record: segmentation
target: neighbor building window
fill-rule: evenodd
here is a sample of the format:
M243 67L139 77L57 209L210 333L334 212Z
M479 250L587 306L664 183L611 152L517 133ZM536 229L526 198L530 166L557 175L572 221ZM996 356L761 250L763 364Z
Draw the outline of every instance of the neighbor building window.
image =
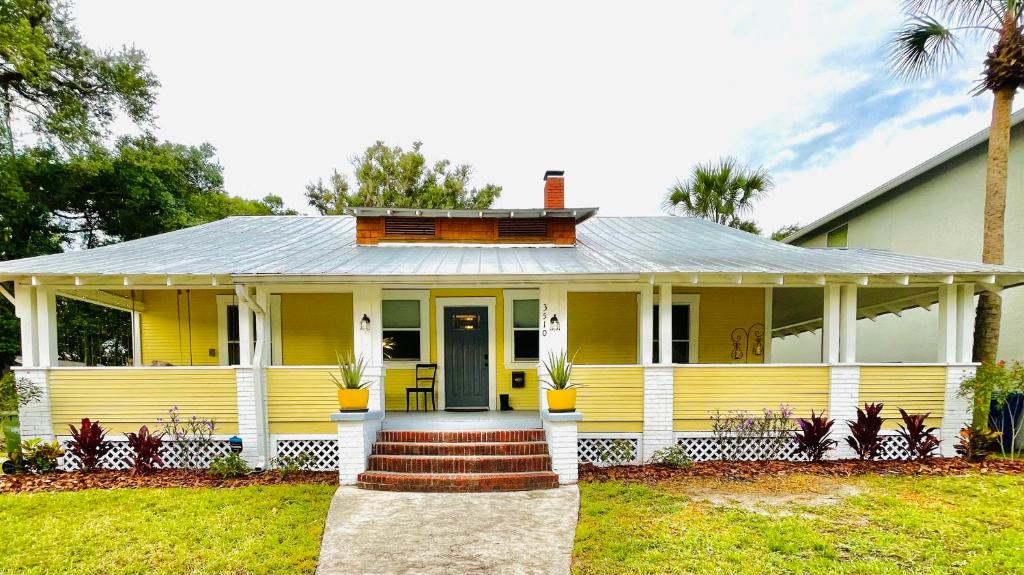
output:
M844 224L826 233L826 246L829 248L844 248L848 247L848 224Z
M675 294L673 298L672 315L672 363L678 364L697 363L697 350L696 346L698 322L699 296L688 294ZM653 316L653 361L657 364L660 360L660 313L658 305L654 305Z

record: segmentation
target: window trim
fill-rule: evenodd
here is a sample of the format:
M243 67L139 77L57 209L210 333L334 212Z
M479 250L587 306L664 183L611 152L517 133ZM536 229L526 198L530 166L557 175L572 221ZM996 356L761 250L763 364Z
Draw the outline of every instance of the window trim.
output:
M418 329L420 333L420 358L416 360L403 359L399 360L392 360L384 359L384 364L390 369L414 369L417 363L429 363L430 351L430 310L429 306L430 290L385 289L381 291L381 336L383 340L383 332L388 329L383 326L383 300L415 300L420 302L420 325ZM413 331L413 328L394 328L403 331Z
M689 365L699 363L699 325L700 294L678 294L674 293L672 299L673 306L678 304L683 305L688 305L690 308L689 319L690 337L688 341L690 346L689 362L685 364L677 364L673 363L670 365ZM658 343L657 332L652 333L652 346L656 348ZM673 343L677 341L685 341L676 339L673 332ZM653 305L658 306L657 302Z
M228 315L227 310L229 305L233 305L238 306L237 297L233 294L216 294L217 314L218 343L217 348L217 364L221 366L229 366L228 333L227 319ZM241 337L238 345L241 346ZM241 324L238 329L241 330Z
M503 308L504 322L502 331L504 352L506 368L511 369L525 369L536 368L540 361L516 361L513 357L513 340L514 336L513 317L513 301L518 300L530 300L535 299L540 301L540 289L506 289L503 293ZM540 320L538 316L538 336L540 336Z
M828 248L838 249L849 248L849 227L847 221L842 224L834 227L825 233L825 247ZM843 246L829 246L829 236L833 233L845 228L845 241Z

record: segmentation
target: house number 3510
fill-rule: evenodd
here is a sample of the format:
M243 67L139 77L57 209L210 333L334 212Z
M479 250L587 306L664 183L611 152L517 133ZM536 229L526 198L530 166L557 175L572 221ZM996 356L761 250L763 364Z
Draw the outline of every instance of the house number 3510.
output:
M541 321L541 332L542 336L546 336L547 334L548 306L546 303L543 306Z

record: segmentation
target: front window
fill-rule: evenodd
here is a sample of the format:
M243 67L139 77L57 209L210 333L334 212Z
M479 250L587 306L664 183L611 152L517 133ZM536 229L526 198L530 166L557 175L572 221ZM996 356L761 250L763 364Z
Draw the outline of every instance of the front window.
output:
M403 300L396 299L382 301L382 323L385 359L400 361L421 361L421 340L422 336L421 315L421 301L417 299Z
M694 323L693 303L674 303L672 307L672 364L684 364L693 362L693 342L692 327ZM653 361L657 364L660 360L660 319L659 306L655 304L653 312Z
M539 327L540 315L538 299L515 299L512 303L512 351L513 361L539 361Z
M239 309L237 304L229 304L226 309L227 315L227 343L228 365L240 365L240 334Z

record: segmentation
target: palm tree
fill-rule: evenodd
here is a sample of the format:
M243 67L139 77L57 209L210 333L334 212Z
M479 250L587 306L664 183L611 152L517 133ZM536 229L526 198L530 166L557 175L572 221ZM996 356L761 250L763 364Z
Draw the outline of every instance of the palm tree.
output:
M753 169L741 164L734 157L724 157L716 162L696 165L687 181L679 181L669 189L664 202L664 207L668 212L706 219L725 225L758 234L759 230L754 220L743 219L753 211L753 204L768 193L774 185L769 173L761 167Z
M993 42L984 62L984 71L974 94L992 91L994 98L988 148L982 262L1001 265L1004 260L1004 218L1006 202L1008 156L1010 143L1010 119L1014 95L1024 81L1024 0L908 0L903 4L907 18L889 42L889 63L896 75L909 79L915 79L938 72L960 53L960 39L965 36ZM997 355L1001 315L1001 299L996 293L984 292L980 295L976 315L974 339L974 361L994 361Z

